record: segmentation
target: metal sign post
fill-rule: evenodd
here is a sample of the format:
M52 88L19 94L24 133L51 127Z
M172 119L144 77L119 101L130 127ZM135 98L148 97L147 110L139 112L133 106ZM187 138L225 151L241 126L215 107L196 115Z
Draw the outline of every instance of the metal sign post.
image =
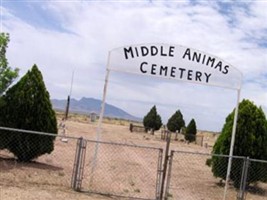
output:
M237 104L235 110L233 126L232 130L232 134L230 148L228 163L226 178L224 192L224 198L222 199L226 200L227 195L227 191L229 184L231 169L232 163L232 159L234 147L235 139L236 129L237 125L238 111L240 99L240 95L241 89L237 90Z
M105 107L106 97L108 84L110 71L108 68L106 71L105 83L104 86L103 95L101 107L101 109L98 122L97 133L96 140L99 141L101 140L100 137L102 127L102 123L104 114Z
M107 68L106 72L104 88L103 92L103 96L102 100L101 109L99 117L97 129L96 134L96 138L97 144L96 142L95 148L94 155L92 163L91 178L90 182L92 183L94 175L94 173L97 163L97 156L99 147L99 143L97 142L101 141L102 123L104 114L105 106L107 91L108 84L109 78L110 70Z

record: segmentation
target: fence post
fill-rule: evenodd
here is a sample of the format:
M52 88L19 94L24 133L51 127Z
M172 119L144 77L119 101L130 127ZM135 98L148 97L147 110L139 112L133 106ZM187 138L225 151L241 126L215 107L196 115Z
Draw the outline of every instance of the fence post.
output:
M241 180L240 187L240 191L239 191L237 199L240 200L244 200L245 198L245 194L247 182L248 170L250 162L249 157L245 157L247 158L244 158L244 162L242 170Z
M166 187L164 200L167 200L169 195L170 180L171 178L172 164L174 152L172 149L169 160L169 164L168 175L166 183Z
M77 140L77 142L76 151L74 163L72 177L71 184L71 188L75 190L76 191L80 191L81 189L82 180L83 176L83 172L85 157L86 148L87 142L82 137Z
M162 174L162 169L163 153L163 149L160 149L159 152L158 160L157 173L157 178L156 193L156 200L160 200L161 190L161 182L162 178L161 180Z
M161 190L160 193L160 200L162 200L163 199L164 187L166 175L168 162L169 154L169 150L171 138L171 133L168 131L167 130L166 147L165 151L164 164L162 174Z

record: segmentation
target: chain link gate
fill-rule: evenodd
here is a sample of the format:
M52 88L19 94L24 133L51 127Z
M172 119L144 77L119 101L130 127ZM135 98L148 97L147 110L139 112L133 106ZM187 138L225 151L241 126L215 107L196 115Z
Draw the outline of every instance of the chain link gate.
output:
M207 164L208 160L214 155L210 154L199 153L191 152L175 151L171 151L169 159L169 165L167 178L166 183L166 187L164 199L167 200L171 199L180 200L178 199L187 200L203 199L208 200L222 200L224 192L224 183L221 182L219 178L215 178L210 167ZM231 185L227 192L227 199L230 200L237 199L238 191ZM243 165L243 157L234 157L236 165ZM215 155L221 157L227 164L228 156ZM222 167L220 170L225 171Z
M75 162L73 169L72 188L77 191L95 193L120 197L124 197L138 199L160 200L160 195L162 180L162 171L163 149L159 148L141 146L107 142L101 142L86 140L80 138L77 143Z

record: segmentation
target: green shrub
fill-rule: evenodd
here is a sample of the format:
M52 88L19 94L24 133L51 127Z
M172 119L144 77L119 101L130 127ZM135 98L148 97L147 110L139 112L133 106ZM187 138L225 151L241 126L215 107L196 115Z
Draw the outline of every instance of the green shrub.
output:
M246 157L263 160L267 160L267 123L265 115L262 109L258 107L248 100L243 100L239 105L238 119L237 124L236 134L233 155ZM213 154L220 154L229 155L230 149L231 137L233 125L234 117L234 109L227 117L221 133L215 144L213 148ZM249 171L249 175L247 181L247 185L254 182L259 181L267 182L267 171L265 167L259 163L253 162L250 166ZM222 158L224 157L213 156L211 162L212 171L215 177L220 177L225 180L228 162L228 159ZM242 162L238 161L237 159L233 159L231 171L230 178L234 183L234 187L239 187L242 169Z
M181 128L185 126L185 121L184 121L182 113L181 114L180 110L177 110L169 119L167 123L167 127L169 131L174 132L178 131L179 133L181 129Z
M6 105L0 107L2 116L0 122L2 126L20 129L23 129L57 134L57 125L56 116L50 101L49 94L46 89L42 76L42 75L35 64L29 72L22 77L20 81L8 90L2 98ZM54 148L54 141L55 137L19 132L1 131L0 139L4 141L1 147L5 148L12 152L20 161L29 161L43 154L52 152Z
M189 123L186 129L185 138L187 140L190 142L192 142L196 140L196 135L197 131L196 124L194 119L192 119Z
M152 130L152 133L155 133L153 132L160 129L162 125L162 121L160 116L157 112L157 111L155 104L143 119L143 124L146 129L146 131L151 130Z

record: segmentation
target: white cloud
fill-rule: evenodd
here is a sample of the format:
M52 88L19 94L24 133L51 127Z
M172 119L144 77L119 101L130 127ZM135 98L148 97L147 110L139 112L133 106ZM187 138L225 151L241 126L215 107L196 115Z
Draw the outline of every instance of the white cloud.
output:
M130 44L158 42L163 43L179 44L208 52L221 58L239 69L244 75L244 86L242 92L242 97L252 99L257 104L267 107L266 94L266 72L265 68L267 63L267 48L258 44L266 35L267 26L266 21L266 3L257 1L247 4L243 7L234 6L231 14L223 14L219 11L220 5L215 2L201 2L194 5L188 1L178 2L155 1L121 2L102 2L96 1L66 2L47 1L49 2L38 2L46 12L53 14L67 32L38 27L24 21L15 14L11 14L10 10L3 8L3 31L9 32L11 39L7 54L10 65L21 68L22 76L35 62L42 72L48 89L52 98L66 98L70 88L71 73L75 70L73 90L73 98L80 98L84 96L98 98L102 97L108 51L114 48ZM187 121L195 117L201 129L207 129L220 130L225 118L232 110L236 102L236 92L226 90L176 82L165 81L130 75L111 73L107 100L135 115L142 116L155 104L159 106L159 110L165 120L176 110L181 108Z

